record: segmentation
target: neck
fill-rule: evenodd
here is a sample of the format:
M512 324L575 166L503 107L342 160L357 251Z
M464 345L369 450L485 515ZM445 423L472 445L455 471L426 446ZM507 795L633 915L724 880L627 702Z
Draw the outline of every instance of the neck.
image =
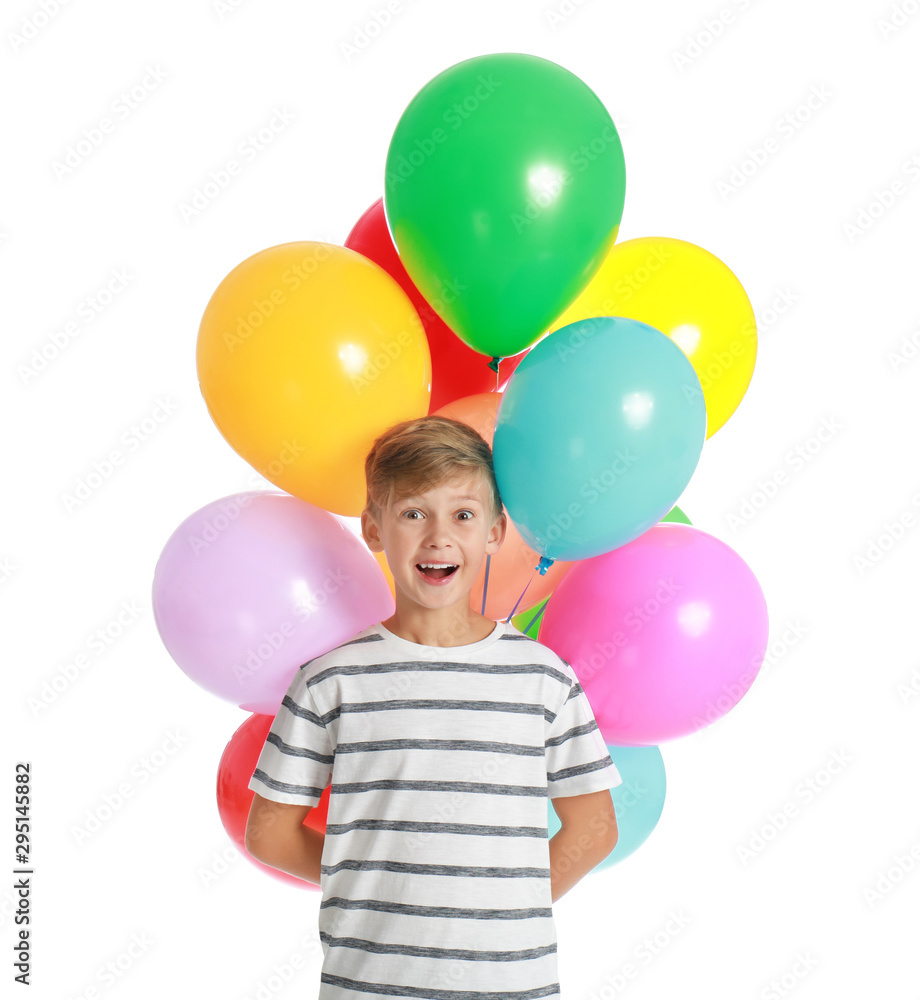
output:
M397 608L396 614L381 623L390 631L408 641L427 646L444 647L467 645L484 639L494 631L497 622L467 608L465 613L456 609L445 609L441 612L428 609L419 609L413 614Z

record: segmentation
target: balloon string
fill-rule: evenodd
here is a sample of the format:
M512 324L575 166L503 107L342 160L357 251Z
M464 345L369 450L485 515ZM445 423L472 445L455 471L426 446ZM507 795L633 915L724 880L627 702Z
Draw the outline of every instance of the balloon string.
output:
M536 623L539 629L538 623L542 617L549 600L548 597L541 606L538 612L534 616L528 624L523 633L528 636Z
M525 587L514 606L511 613L507 617L506 621L510 621L511 618L513 618L515 613L529 586L532 581L533 577L531 576L527 583Z
M552 564L554 560L545 556L541 556L540 561L534 569L539 571L541 575L545 575L546 571ZM514 615L529 586L533 579L532 575L517 601L511 613L505 621L509 621Z
M486 601L491 555L487 555L486 569L483 595L482 614L485 614ZM496 391L498 390L499 380L499 365L501 358L497 357L493 357L489 365L496 373Z

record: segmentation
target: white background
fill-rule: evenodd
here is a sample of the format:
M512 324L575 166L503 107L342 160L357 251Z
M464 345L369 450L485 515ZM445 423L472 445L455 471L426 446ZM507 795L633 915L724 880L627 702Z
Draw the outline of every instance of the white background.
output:
M2 11L3 177L0 241L5 357L2 373L4 472L0 602L5 634L0 872L13 870L13 763L31 759L34 771L33 986L38 997L189 998L316 997L319 984L318 893L281 885L235 854L217 816L214 788L219 755L247 713L201 690L177 668L157 636L149 601L154 562L183 518L211 501L263 483L223 440L205 409L195 374L196 329L210 294L229 270L256 251L295 239L342 243L356 220L383 192L384 157L399 115L424 83L460 59L510 50L549 57L583 78L609 108L624 140L628 189L619 239L662 235L695 242L727 263L745 286L759 320L760 349L751 387L732 419L710 439L680 504L694 524L731 544L759 577L771 614L771 648L759 678L736 709L701 733L663 745L669 793L658 829L632 858L585 879L555 905L563 997L724 998L914 996L920 821L916 788L920 674L915 632L920 477L916 441L920 402L920 306L917 301L918 172L904 167L920 150L920 14L916 1L722 3L734 18L712 37L719 0L646 3L394 2L384 30L380 3L212 2L208 0L14 2ZM184 222L178 207L283 107L296 116L198 217ZM89 500L68 513L62 496L164 399L175 409ZM154 67L166 75L66 177L52 166ZM0 876L2 979L12 983L12 873ZM89 665L38 715L27 703L82 652ZM74 832L127 779L134 795L82 843ZM116 620L124 601L138 612L105 653L88 653L88 636ZM186 740L143 785L129 775L176 731ZM78 330L42 372L24 378L22 369L71 322ZM131 279L109 305L86 323L87 303L122 269ZM774 151L729 194L718 188L771 138ZM301 967L288 983L276 974L296 959ZM797 125L787 138L777 124L789 113Z

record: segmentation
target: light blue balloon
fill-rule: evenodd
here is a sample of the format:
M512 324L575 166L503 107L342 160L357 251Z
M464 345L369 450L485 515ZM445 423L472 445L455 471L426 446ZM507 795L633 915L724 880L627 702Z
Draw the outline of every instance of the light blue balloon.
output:
M686 487L698 463L706 435L706 409L700 380L683 351L667 336L648 324L622 317L594 317L564 326L540 340L520 362L501 397L493 441L493 464L501 497L516 528L530 547L548 559L579 560L609 552L637 538L667 514Z
M618 828L618 840L614 850L590 871L595 872L612 866L632 854L647 840L659 821L665 800L666 782L663 760L658 746L622 747L608 745L608 751L623 780L621 784L611 790ZM548 837L552 838L561 828L561 822L548 799Z

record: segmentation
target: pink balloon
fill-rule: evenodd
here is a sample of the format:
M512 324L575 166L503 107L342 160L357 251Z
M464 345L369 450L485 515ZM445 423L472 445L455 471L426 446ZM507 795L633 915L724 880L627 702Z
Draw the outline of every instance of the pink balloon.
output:
M540 640L571 664L589 700L606 744L626 746L656 745L701 729L729 711L749 689L761 666L768 642L768 616L764 595L751 569L727 544L693 526L680 523L659 523L632 541L605 554L575 562L549 599L540 630Z
M252 713L275 715L297 667L393 614L395 606L391 590L375 558L355 535L327 511L283 492L249 491L215 501L186 518L168 540L155 567L152 601L155 620L162 642L181 669L200 686Z

